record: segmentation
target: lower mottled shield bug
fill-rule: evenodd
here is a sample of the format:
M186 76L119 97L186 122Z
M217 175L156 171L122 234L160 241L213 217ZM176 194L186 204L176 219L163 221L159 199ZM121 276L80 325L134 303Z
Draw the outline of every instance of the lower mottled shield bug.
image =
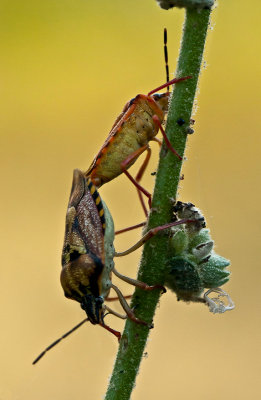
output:
M81 171L75 170L70 198L66 218L66 227L62 258L61 283L66 297L78 301L87 314L87 318L49 346L37 357L34 363L38 362L46 352L80 326L87 320L94 324L98 324L112 333L120 340L121 334L108 326L104 322L105 313L109 313L121 318L129 318L136 323L152 327L152 322L146 322L136 317L133 311L129 306L119 288L112 283L112 273L124 281L132 285L148 291L156 289L166 291L162 285L155 285L151 286L143 282L122 275L114 267L114 257L126 255L137 249L158 232L176 225L187 223L188 219L176 221L150 230L133 246L124 252L116 253L114 247L114 224L110 213L104 201L102 201L96 188L90 179L86 179ZM105 304L111 289L115 291L118 299L126 314L120 315Z
M90 179L86 179L81 171L75 169L72 189L66 217L66 228L62 259L61 283L66 297L78 301L86 312L90 322L93 324L99 324L105 327L104 322L104 311L114 312L103 304L109 294L111 288L115 290L120 302L128 317L138 323L145 325L149 324L136 318L133 312L128 306L121 292L111 281L112 271L120 278L131 284L146 290L152 290L160 286L150 286L142 282L123 276L116 271L114 265L114 260L115 252L113 243L114 239L114 226L112 217L105 203L101 199L96 188Z

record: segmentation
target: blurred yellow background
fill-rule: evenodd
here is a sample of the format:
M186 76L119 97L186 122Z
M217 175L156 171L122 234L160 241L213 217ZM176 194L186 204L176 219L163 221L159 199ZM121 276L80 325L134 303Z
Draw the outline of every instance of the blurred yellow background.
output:
M99 1L67 0L2 1L0 5L1 57L0 69L1 83L1 180L2 184L1 209L1 267L0 396L0 400L37 400L101 399L105 392L117 349L117 339L98 326L86 325L46 355L34 368L30 363L46 346L84 318L84 313L76 302L65 299L59 282L61 249L63 241L65 216L74 168L86 169L106 137L114 121L126 102L138 93L146 93L165 81L163 53L163 27L168 28L170 69L174 73L185 11L178 9L167 12L160 9L154 0ZM184 168L185 179L180 186L180 200L193 202L203 211L216 244L216 252L232 260L232 279L224 288L234 300L236 309L223 315L212 315L202 305L178 303L171 291L162 297L155 319L155 328L151 333L132 399L201 399L226 400L257 399L260 395L260 350L258 341L260 325L260 114L260 76L260 49L256 48L260 37L260 20L259 0L245 1L222 1L213 12L197 99L195 134L189 137ZM135 190L125 177L119 177L99 191L110 208L117 229L143 221L143 216ZM118 270L135 278L140 251L117 262ZM116 238L116 249L123 250L137 240L140 232L132 232ZM146 188L153 189L153 177L149 174L157 168L158 146L152 145L154 155L143 183ZM116 329L123 330L123 322L109 316L107 322ZM120 283L125 294L133 289Z

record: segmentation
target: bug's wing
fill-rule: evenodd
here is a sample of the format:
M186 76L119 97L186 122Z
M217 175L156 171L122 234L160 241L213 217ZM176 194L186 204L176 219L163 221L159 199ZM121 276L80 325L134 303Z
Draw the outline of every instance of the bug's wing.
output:
M120 126L120 123L119 123L122 119L126 113L130 105L131 101L128 101L125 105L122 112L119 115L116 119L109 133L108 137L112 136L114 134L115 130L114 128L119 124Z
M72 188L67 212L66 219L66 228L62 261L63 265L69 262L74 257L81 254L91 253L102 260L104 263L104 238L102 222L100 212L97 207L96 202L99 197L98 192L93 185L93 194L90 190L82 172L76 169L74 172Z
M85 180L83 175L81 171L77 169L76 168L73 172L73 178L72 187L69 200L68 209L71 207L75 207L76 208L84 194L85 188Z

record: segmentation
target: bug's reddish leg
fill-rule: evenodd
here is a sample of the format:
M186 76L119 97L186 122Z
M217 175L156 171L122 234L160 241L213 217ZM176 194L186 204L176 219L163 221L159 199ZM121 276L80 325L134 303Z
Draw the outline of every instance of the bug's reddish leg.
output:
M126 175L131 181L144 195L148 197L148 200L149 206L151 209L151 194L138 183L135 180L129 173L129 172L125 170L123 171Z
M108 299L107 297L105 301L107 302L108 301L110 302L115 301L119 301L119 298L117 297L109 297ZM132 295L128 295L123 297L126 299L128 299L132 298ZM107 305L106 308L108 308Z
M131 230L145 226L146 222L145 222L135 225L119 230L115 232L115 235L119 234L124 233Z
M164 286L160 285L149 285L141 281L125 276L121 274L114 268L112 269L113 273L120 279L134 286L146 291L152 291L150 290L160 289L164 294L166 291L166 290Z
M188 223L192 223L197 222L196 220L188 219L181 219L181 220L170 223L160 226L151 229L135 244L130 248L123 252L117 253L119 252L115 252L115 257L119 257L124 256L131 253L140 247L147 241L154 236L160 231L167 229L174 226Z
M160 86L155 89L154 89L148 93L148 96L150 96L155 93L164 88L179 82L192 78L192 76L186 76L188 77L175 78L172 80L171 80Z
M140 190L137 189L137 193L141 204L146 217L146 218L148 217L148 213L144 200L140 191Z
M125 159L121 164L121 168L122 170L125 174L131 181L136 187L137 189L143 193L147 198L148 196L149 206L151 209L151 194L138 183L130 174L127 170L127 168L132 161L134 160L141 154L146 150L148 149L148 145L144 145L139 149L134 152ZM145 161L146 163L146 158Z
M161 148L162 144L162 140L161 140L156 137L154 137L154 138L150 140L154 141L158 143Z
M146 157L141 166L135 178L136 182L140 182L146 169L150 159L151 155L151 150L149 146L147 149L147 153ZM143 209L146 217L148 217L148 212L146 207L141 193L140 190L137 189L138 195Z
M132 310L129 306L121 292L116 286L112 284L111 287L114 289L118 296L121 304L129 319L131 319L133 322L147 326L150 328L154 327L153 326L153 325L146 322L137 318Z
M141 166L135 178L138 183L142 178L149 162L151 155L151 151L150 147L147 147L147 153L146 157Z
M107 330L118 338L119 343L121 338L121 333L111 328L105 324L100 323L99 325L103 328Z
M166 144L169 150L181 160L182 160L182 158L172 146L166 134L164 129L163 128L157 115L154 115L152 118L154 122L159 128L164 138Z

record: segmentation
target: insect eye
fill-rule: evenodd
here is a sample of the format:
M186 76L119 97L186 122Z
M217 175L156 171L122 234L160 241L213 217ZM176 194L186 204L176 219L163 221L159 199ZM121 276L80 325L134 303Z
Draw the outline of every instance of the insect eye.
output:
M129 101L129 107L133 104L136 98L137 97L133 98Z

